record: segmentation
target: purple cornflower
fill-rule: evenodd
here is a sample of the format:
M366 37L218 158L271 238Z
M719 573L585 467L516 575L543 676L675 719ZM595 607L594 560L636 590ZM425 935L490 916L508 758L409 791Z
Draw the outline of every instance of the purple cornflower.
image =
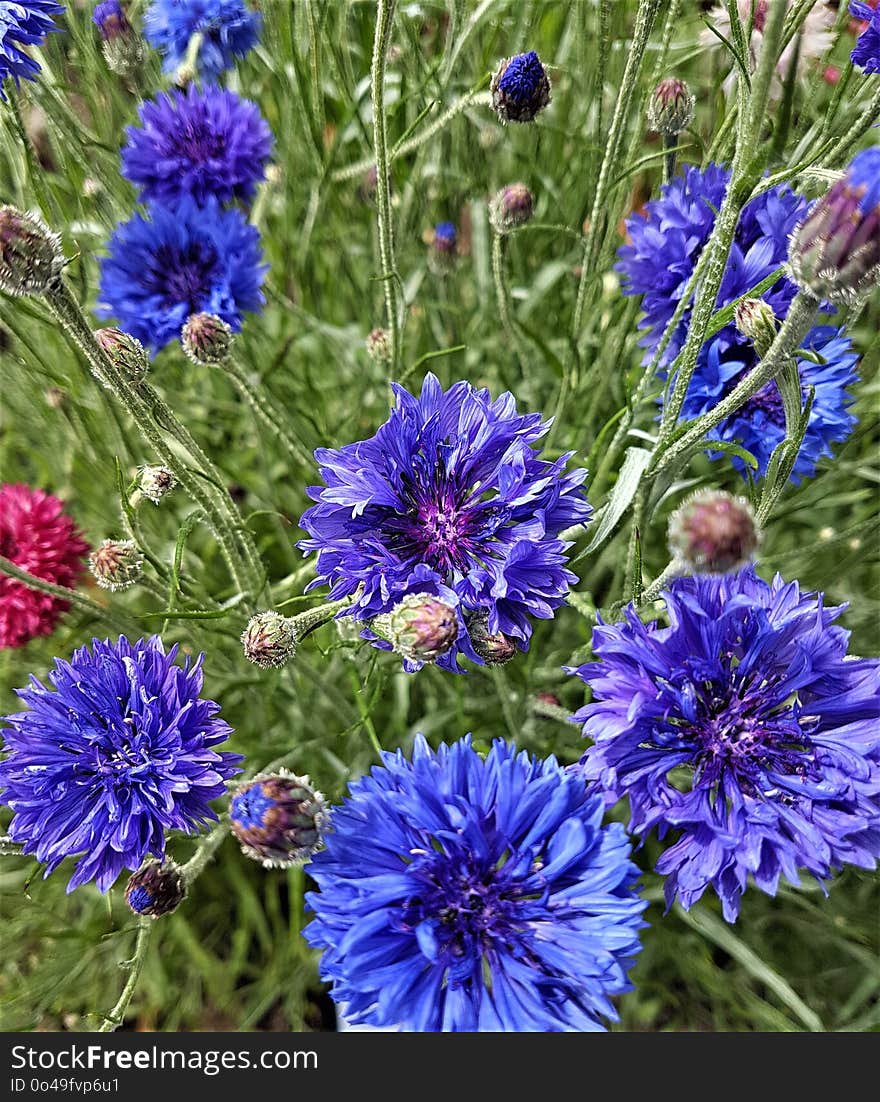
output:
M129 221L118 226L108 245L109 256L102 259L98 316L117 319L121 328L155 351L179 337L183 326L191 314L205 312L219 316L235 332L241 331L244 313L259 311L264 301L260 288L265 275L257 229L247 223L238 209L222 210L214 197L209 197L201 208L188 195L171 208L155 204L148 209L148 217L137 213Z
M638 870L630 861L630 845L620 823L602 828L602 799L588 796L580 776L559 766L553 757L541 761L497 739L485 757L477 753L468 737L434 752L419 735L410 762L399 752L382 754L382 765L350 785L350 796L332 812L324 848L306 869L320 890L306 897L316 917L303 931L308 943L324 950L320 969L350 1021L420 1032L501 1031L594 1031L618 1017L609 997L630 989L627 972L638 950L643 903L634 891Z
M169 205L188 194L201 206L212 195L221 203L232 199L251 200L256 184L264 177L264 168L272 149L272 135L257 106L232 92L214 87L199 88L191 84L185 92L175 89L143 104L140 109L140 126L126 127L127 143L122 150L122 174L141 189L141 200Z
M631 605L622 624L598 624L592 639L598 661L570 670L590 685L593 700L574 716L593 743L580 761L585 779L611 803L626 796L631 804L630 832L678 837L660 858L656 871L667 876L666 899L689 908L711 886L719 895L727 921L735 921L750 875L761 890L774 896L782 876L796 886L800 869L823 881L844 864L873 869L880 854L880 662L846 655L849 633L833 624L844 608L826 606L822 594L807 593L777 577L768 585L749 567L734 575L678 578L665 595L670 627L642 623Z
M52 16L64 13L64 6L51 0L0 0L0 101L6 99L2 86L7 77L11 77L18 88L22 79L34 80L40 67L28 54L23 47L42 44L47 34L62 30L54 24Z
M149 43L163 54L163 71L172 73L184 62L192 36L198 32L202 37L197 57L198 72L203 79L214 80L254 47L259 37L261 22L260 14L251 10L243 0L153 0L144 17L144 32Z
M131 33L131 27L126 14L119 0L106 0L96 5L93 12L92 21L99 30L102 40L108 41Z
M729 172L716 164L702 169L686 166L684 174L663 187L661 197L648 203L644 214L633 215L626 221L631 243L620 249L617 268L623 277L625 294L643 294L646 359L652 358L709 238L729 181ZM811 330L803 345L822 360L797 359L803 388L816 387L807 432L791 476L794 482L813 475L819 458L832 454L831 445L848 438L856 419L847 411L852 399L847 389L857 378L855 368L858 358L842 329L822 324ZM789 238L810 207L808 202L785 188L772 187L747 204L741 213L717 300L719 308L739 299L787 261ZM703 343L680 417L692 420L714 406L757 364L759 356L752 342L731 323ZM757 458L759 476L765 474L772 450L785 438L784 410L777 385L773 382L709 434L711 438L739 443ZM792 280L783 276L762 297L780 321L785 317L798 288ZM663 372L669 369L684 344L690 320L688 308L659 363ZM732 462L745 478L748 469L742 458L732 456Z
M476 659L465 629L463 612L486 611L489 633L503 632L523 650L528 649L532 618L549 619L562 603L575 576L566 568L568 545L558 538L562 529L589 520L592 511L581 489L586 470L565 471L570 452L551 462L540 459L535 444L549 429L538 414L517 414L514 396L507 392L493 402L487 392L460 381L444 392L437 378L428 373L419 398L395 383L396 403L388 420L371 439L334 449L320 449L315 453L326 485L308 489L315 503L299 522L310 536L298 546L318 553L314 585L330 584L332 599L357 594L346 614L364 622L392 609L407 593L429 593L456 609L460 626L458 641L437 663L454 671L459 652Z
M14 813L8 833L46 865L46 876L66 858L81 854L67 891L92 880L106 892L123 869L137 870L148 853L164 860L167 830L196 833L202 825L217 818L209 802L225 793L225 781L237 773L241 755L214 751L232 731L218 716L219 705L201 697L203 656L177 667L175 646L166 654L158 636L131 643L123 636L115 642L97 640L74 652L70 662L55 658L51 690L32 677L30 687L17 692L30 710L4 717L9 726L3 732L7 757L0 765L0 795Z
M860 35L851 54L851 60L855 66L870 74L880 74L880 7L856 0L850 0L849 11L852 16L868 24Z
M501 121L525 123L533 121L537 114L549 104L551 97L550 81L537 53L533 50L502 61L492 79L490 88L493 108Z

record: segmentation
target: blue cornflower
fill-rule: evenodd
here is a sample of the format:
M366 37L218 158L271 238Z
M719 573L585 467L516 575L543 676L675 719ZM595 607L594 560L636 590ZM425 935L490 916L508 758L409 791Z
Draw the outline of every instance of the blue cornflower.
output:
M46 876L66 858L81 854L67 891L94 879L102 892L111 886L123 868L137 870L147 853L163 859L168 829L192 833L216 817L208 802L224 794L225 781L237 773L240 755L214 750L232 731L217 715L220 706L201 697L203 655L192 664L175 665L176 645L166 655L161 640L156 636L131 643L123 636L115 642L94 639L91 646L75 651L69 663L56 658L51 690L32 677L30 687L17 692L30 710L4 717L10 726L2 732L8 757L0 765L0 795L14 812L9 835L46 865Z
M444 221L436 224L433 237L433 247L437 250L443 252L454 252L457 244L457 233L455 224L449 221Z
M117 228L108 245L109 256L102 259L98 316L117 319L123 329L156 351L178 336L189 315L202 312L217 315L237 333L242 328L242 313L259 311L265 299L260 290L266 269L261 260L258 230L247 223L238 209L222 210L214 198L208 198L202 208L187 196L173 207L150 206L147 218L138 213Z
M131 29L127 16L119 0L105 0L97 4L93 12L92 21L99 31L103 40L111 40L129 33Z
M144 17L144 32L149 43L163 54L163 70L172 73L185 59L191 37L197 32L203 36L197 59L198 72L205 79L215 79L222 71L233 67L236 58L243 57L258 41L262 16L250 9L243 0L153 0Z
M548 619L563 602L575 576L566 569L568 544L558 538L564 528L587 521L592 513L581 488L586 470L564 471L571 452L551 462L540 459L535 444L549 429L538 414L517 414L514 396L507 392L493 402L488 392L461 381L445 392L435 376L427 374L419 398L395 383L396 403L387 421L370 440L315 452L326 487L311 487L308 493L316 503L299 522L311 538L301 541L300 548L318 553L314 585L330 584L332 599L357 594L346 614L365 621L393 608L407 593L430 593L456 608L460 619L459 642L437 662L454 671L460 651L477 660L464 627L464 613L488 613L488 632L502 632L527 650L533 617Z
M667 904L677 897L687 909L711 886L720 896L727 921L735 921L750 873L759 889L774 896L781 876L797 886L800 868L822 881L844 864L874 869L880 850L880 662L846 655L849 633L833 624L844 608L825 606L822 594L807 593L777 577L768 585L749 567L737 574L675 579L665 597L670 627L642 623L631 605L622 624L599 624L592 637L597 661L572 670L592 687L592 701L574 716L593 743L581 760L587 782L611 802L629 797L632 833L679 836L658 861L657 871L666 875Z
M232 199L251 200L256 183L263 178L265 164L271 154L272 136L256 105L230 91L209 87L201 89L192 84L185 92L175 89L143 104L140 110L140 127L126 127L127 143L122 150L122 174L141 189L141 199L170 205L188 194L200 205L212 194L220 203Z
M502 61L492 79L490 87L493 107L502 122L531 122L540 111L550 103L551 95L549 79L537 53L533 50Z
M849 9L851 15L868 24L859 37L851 54L853 64L867 73L880 74L880 8L857 0L850 0Z
M716 164L702 170L692 165L663 188L661 198L648 203L644 214L636 214L626 221L631 243L620 249L617 270L623 275L625 294L643 294L646 359L653 356L711 232L729 180L729 172ZM824 359L822 365L803 358L797 361L803 387L815 386L816 392L807 435L791 476L794 481L813 475L819 457L832 454L830 444L847 439L856 420L846 411L851 401L846 388L856 381L857 356L843 330L821 324L811 331L803 345ZM787 261L789 237L808 211L810 203L784 188L772 187L750 202L742 210L718 297L718 307L729 304L746 293ZM682 411L682 419L690 419L716 405L759 361L753 344L730 323L703 345ZM770 453L785 434L784 412L776 384L771 382L760 395L714 429L709 437L738 442L757 457L759 475L765 474ZM784 318L797 291L795 283L784 277L762 296L780 320ZM683 346L691 316L688 309L661 359L661 368L667 371ZM733 457L734 466L745 476L748 467L740 458Z
M324 950L320 970L351 1021L421 1032L500 1031L596 1031L604 1018L618 1018L608 997L630 989L626 973L640 947L638 937L644 904L634 893L638 870L630 861L630 845L620 823L602 828L603 800L587 795L582 779L550 758L543 762L497 739L484 759L466 738L434 752L419 735L411 763L399 752L382 754L383 764L350 785L350 796L333 811L325 848L307 868L320 890L306 898L316 917L303 933L310 944Z
M41 44L48 33L61 31L53 22L52 15L64 13L64 6L51 0L0 0L0 99L5 100L2 84L10 75L18 88L21 79L34 80L40 66L25 51L22 47Z

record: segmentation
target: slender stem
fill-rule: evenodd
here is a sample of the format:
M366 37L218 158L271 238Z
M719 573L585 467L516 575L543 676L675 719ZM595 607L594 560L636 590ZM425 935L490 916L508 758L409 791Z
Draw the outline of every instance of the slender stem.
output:
M352 596L347 596L338 600L326 603L298 614L290 619L293 626L296 640L298 641L304 638L313 631L322 626L335 616L339 611L349 606L352 601Z
M645 605L658 599L665 588L677 577L682 573L681 564L677 559L672 559L663 570L642 592L640 604Z
M309 468L315 463L311 452L288 431L283 415L263 391L253 386L243 368L236 361L229 359L224 363L223 367L260 420L274 433L293 459Z
M0 572L20 582L30 588L64 600L73 606L87 612L110 625L115 630L123 632L130 629L126 620L119 618L112 612L78 591L49 582L32 574L0 554Z
M428 142L453 119L471 106L487 106L491 101L489 94L483 91L472 90L462 96L428 126L417 134L398 143L388 151L388 165L413 152ZM344 182L361 176L377 164L371 156L331 173L330 180L335 183Z
M507 285L504 268L503 252L504 248L504 236L493 230L492 255L492 268L498 309L504 331L515 353L523 372L526 371L528 360L511 314L509 289Z
M180 869L187 888L198 878L214 855L230 831L230 822L224 819L200 842L194 855Z
M710 411L703 416L671 446L664 451L660 441L655 451L655 459L648 472L655 475L673 465L678 459L700 443L708 432L732 414L777 374L800 345L812 325L820 304L809 292L800 291L793 301L773 344L765 357L735 388Z
M589 284L601 240L600 223L605 224L607 194L609 190L612 169L617 162L633 97L635 93L647 43L661 0L640 0L631 46L624 72L601 166L584 245L581 273L571 329L572 341L576 342L579 337Z
M158 427L179 423L162 402L161 417L157 405L146 400L140 389L125 376L95 341L93 333L76 299L64 279L59 279L46 293L48 305L84 355L94 375L102 385L109 389L130 414L140 432L161 461L172 470L184 490L202 510L217 540L238 590L248 593L247 568L228 531L229 523L235 528L239 522L236 514L222 504L218 512L217 494L211 494L180 460L164 439Z
M680 360L673 389L665 407L661 427L661 440L670 435L680 415L715 306L741 211L761 173L763 165L758 154L760 133L764 123L770 87L778 57L786 9L784 4L769 6L757 68L751 83L751 92L747 95L743 78L739 80L738 129L736 149L730 180L711 236L705 248L709 257L690 321L688 335Z
M384 100L387 51L390 38L395 0L377 0L377 15L371 71L371 89L375 162L377 173L376 192L379 250L386 305L386 321L390 346L390 368L392 378L397 376L400 361L401 321L399 294L399 277L395 267L391 213L389 164Z
M123 1023L124 1017L137 985L145 960L153 928L153 920L147 917L140 917L134 956L130 964L129 976L117 1002L103 1021L97 1032L113 1032Z
M521 733L520 727L511 706L511 694L507 676L504 670L497 665L490 667L490 671L501 707L503 717L509 733L514 740L518 739Z

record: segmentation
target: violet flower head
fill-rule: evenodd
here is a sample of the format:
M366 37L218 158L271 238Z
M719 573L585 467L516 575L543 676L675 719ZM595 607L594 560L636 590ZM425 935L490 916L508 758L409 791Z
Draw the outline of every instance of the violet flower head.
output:
M400 752L382 754L382 764L351 784L349 797L332 811L324 848L306 869L320 890L306 896L315 917L303 933L309 943L324 950L320 969L350 1021L419 1032L508 1031L601 1031L604 1019L618 1019L610 998L631 988L626 974L638 950L644 903L635 892L638 870L630 861L630 844L620 823L602 827L603 800L587 794L581 777L549 758L542 761L497 739L484 758L473 748L469 737L435 751L418 735L411 762Z
M775 896L781 877L797 887L801 870L823 881L845 864L873 870L880 852L880 662L847 655L848 632L833 624L844 609L826 606L822 594L808 593L778 577L768 585L749 567L734 575L679 577L665 595L669 625L643 624L631 605L622 624L598 624L592 644L598 661L570 670L591 686L593 700L574 716L592 743L580 763L592 791L603 791L609 804L627 796L631 809L630 832L675 838L656 866L666 877L666 900L690 908L710 887L719 895L727 921L735 921L750 877L760 890Z
M729 182L729 171L712 163L704 169L686 165L684 173L663 187L660 198L647 203L645 211L626 220L630 243L620 249L618 266L626 294L642 295L645 360L652 359L711 233ZM814 476L819 459L832 455L832 445L847 439L854 425L849 388L855 381L858 357L843 329L821 323L810 330L803 344L813 355L796 361L803 389L816 388L808 428L790 478L795 482ZM809 209L809 202L783 187L770 188L748 203L741 212L717 299L718 309L752 293L755 286L782 267L788 259L790 237ZM714 407L755 367L760 357L751 339L730 322L702 345L680 417L692 421ZM783 401L774 381L709 433L710 439L739 443L756 457L758 477L765 474L774 449L786 437ZM783 276L760 296L780 323L785 317L798 289L793 280ZM685 342L692 312L689 306L659 362L661 372L668 372ZM749 467L736 455L730 461L747 478Z
M118 227L108 243L109 257L102 258L98 316L117 319L121 327L155 352L180 336L182 328L192 314L205 313L216 315L235 332L241 331L244 313L259 311L264 303L261 287L267 268L261 262L259 234L236 209L223 210L212 196L201 208L187 195L171 208L156 204L149 207L146 217L139 213Z
M866 24L858 38L851 55L852 64L868 74L880 74L880 7L856 0L850 0L849 13Z
M140 110L140 125L126 127L127 142L122 151L122 174L140 189L142 200L169 205L188 195L201 207L211 195L221 203L234 199L248 201L253 197L256 184L263 179L265 166L272 149L271 133L257 106L230 91L209 86L201 89L192 84L184 91L174 89L142 104Z
M42 44L49 33L58 32L62 29L55 25L52 16L64 13L64 6L51 0L0 0L0 100L6 100L2 85L7 77L11 77L18 88L22 79L33 81L41 68L28 52L25 47Z
M533 618L550 619L576 578L566 567L568 545L559 536L569 526L588 521L592 511L581 488L586 470L565 471L570 453L551 461L541 459L536 444L549 428L539 414L518 414L514 397L507 392L493 402L488 392L459 381L445 392L435 376L427 374L419 397L395 384L396 403L387 421L370 440L315 452L325 485L308 489L315 503L299 522L309 536L298 546L317 555L315 586L329 583L331 598L355 597L343 614L365 622L391 610L407 593L431 594L456 610L459 622L458 642L436 664L455 671L460 652L479 662L465 629L464 612L485 611L489 633L502 632L522 650L528 649ZM409 662L405 668L418 669L419 662Z
M67 857L80 856L67 891L94 879L100 891L107 891L123 869L137 870L148 853L164 861L167 830L192 834L217 817L209 803L226 792L226 781L239 772L240 755L214 750L232 731L218 716L219 705L201 697L203 654L193 664L175 665L176 645L166 654L158 635L132 643L122 636L116 642L96 640L74 652L70 662L56 658L49 689L32 676L30 686L17 692L29 710L3 717L9 726L2 731L7 756L0 766L0 797L14 812L8 833L46 866L47 876Z

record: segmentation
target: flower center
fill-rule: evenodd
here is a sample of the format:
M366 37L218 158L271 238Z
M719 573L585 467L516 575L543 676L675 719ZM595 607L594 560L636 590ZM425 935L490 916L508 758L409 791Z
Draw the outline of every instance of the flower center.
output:
M215 131L208 126L205 119L197 122L190 121L182 133L178 135L176 143L178 150L187 160L198 163L213 159L223 154L226 144L224 134Z
M185 251L167 248L158 249L156 268L157 281L160 285L157 290L164 300L164 305L169 308L185 302L191 312L198 312L206 300L210 290L218 260L216 251L208 243L192 242Z
M435 942L438 962L454 965L457 960L473 961L480 958L497 940L506 938L515 931L515 915L518 895L516 887L500 878L496 867L482 868L472 855L450 856L443 852L433 851L421 859L421 866L413 869L420 885L417 893L409 900L403 921L412 926L428 926Z
M668 721L674 733L671 749L690 750L695 779L708 786L718 784L726 773L733 773L741 790L754 797L777 795L776 787L766 775L801 776L813 773L814 766L809 737L799 718L797 704L788 699L778 703L771 686L762 684L757 690L734 677L696 680L686 675L676 683L677 706Z

